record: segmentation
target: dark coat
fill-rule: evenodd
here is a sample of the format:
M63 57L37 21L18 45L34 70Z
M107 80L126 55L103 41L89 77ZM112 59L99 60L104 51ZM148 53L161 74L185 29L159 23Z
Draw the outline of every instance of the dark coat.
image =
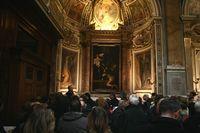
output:
M124 109L123 109L119 107L115 109L112 113L110 117L110 126L113 133L120 133L121 127L123 124L123 119L121 118L124 112Z
M177 120L170 118L165 117L161 117L156 120L154 122L153 120L148 130L148 133L183 133L183 128L181 126L180 122Z
M58 133L86 133L87 131L87 117L84 116L83 113L79 112L68 112L63 115L59 121L58 125L57 130Z
M119 132L124 133L141 133L144 128L145 125L148 124L148 119L143 110L140 106L135 106L131 105L124 113L124 119L123 130Z
M200 113L194 113L196 114L192 116L187 120L185 121L184 126L184 127L186 131L186 133L190 133L192 131L194 133L199 133L200 131Z
M4 129L3 125L0 120L0 133L6 133Z

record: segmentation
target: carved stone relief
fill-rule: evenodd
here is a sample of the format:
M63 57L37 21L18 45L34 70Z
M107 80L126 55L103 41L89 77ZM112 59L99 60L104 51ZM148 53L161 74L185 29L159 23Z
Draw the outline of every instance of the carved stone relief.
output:
M143 48L147 48L147 47L151 46L152 42L152 37L153 33L152 32L151 27L148 28L140 32L135 35L133 35L133 37L132 41L133 45L132 46L134 50L138 50Z
M199 15L200 13L200 0L190 0L189 5L189 14L192 15Z
M65 28L65 32L64 36L65 34L64 41L65 42L64 45L67 45L73 47L79 47L80 43L80 41L79 32L72 31L71 29L67 28Z
M183 22L184 24L184 37L185 45L186 63L187 81L187 90L188 92L193 91L197 91L199 86L198 85L199 81L198 80L198 71L199 65L195 65L198 64L198 58L197 60L198 55L198 53L197 55L200 45L200 25L199 21L200 9L200 0L188 0L184 6Z
M192 34L199 37L200 35L200 23L195 25L190 29L192 30Z

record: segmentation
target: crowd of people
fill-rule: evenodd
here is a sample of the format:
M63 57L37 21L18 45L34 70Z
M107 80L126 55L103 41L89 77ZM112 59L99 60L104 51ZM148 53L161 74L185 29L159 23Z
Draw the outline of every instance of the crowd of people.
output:
M150 98L149 95L145 95L141 98L135 94L131 94L127 95L123 93L117 97L115 93L111 93L108 98L100 97L95 101L91 98L90 93L86 93L79 96L74 94L73 90L69 89L65 96L61 93L53 93L48 97L38 98L33 101L25 103L19 116L19 119L15 126L14 133L200 133L200 99L196 93L192 92L187 97L175 96L164 96L153 93ZM2 124L0 122L0 133L4 133L5 132ZM0 107L1 109L4 103L0 102Z

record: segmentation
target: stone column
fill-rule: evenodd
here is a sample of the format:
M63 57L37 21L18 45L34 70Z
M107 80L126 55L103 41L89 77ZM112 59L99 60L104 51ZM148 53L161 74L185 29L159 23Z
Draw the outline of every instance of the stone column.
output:
M130 31L127 29L129 28L124 26L122 30L121 37L121 58L120 56L121 60L121 87L122 91L125 91L127 93L133 92L133 88L132 83L133 83L132 70L132 52L131 45L132 47L131 31Z
M155 46L155 50L156 66L156 77L155 81L156 79L155 86L155 92L159 94L163 94L164 92L163 93L164 85L164 67L163 56L163 52L162 35L162 23L161 18L155 18L154 22L155 38L155 43L154 41Z
M91 37L92 31L88 29L81 31L80 36L82 37L80 37L81 53L80 57L81 61L80 59L81 65L81 70L80 75L81 73L80 84L80 88L79 92L88 92L92 89L90 85L91 83L90 84L91 78L90 80L91 76L90 74L91 68L90 60L91 58Z
M188 37L184 38L185 52L186 67L187 81L187 91L189 92L193 90L193 83L192 78L193 80L192 74L193 76L192 67L192 55L191 42L191 38L186 38Z
M90 63L90 47L88 44L87 46L83 46L81 49L81 59L82 69L82 73L80 74L82 74L81 78L82 76L81 81L81 92L85 92L88 91L86 92L90 91L91 87L90 89L90 70L91 72L90 68L91 70Z
M165 0L165 17L166 31L167 49L167 64L168 66L172 66L176 65L183 66L185 65L184 54L184 49L182 31L183 33L182 24L180 17L181 13L180 0Z
M183 15L182 18L184 30L184 40L185 56L185 63L187 78L186 76L187 82L187 92L189 92L194 91L193 76L193 67L194 69L193 62L194 59L193 54L192 44L191 31L191 26L192 20L193 22L196 18L196 16L190 15Z
M60 40L58 43L57 47L56 60L56 70L55 77L56 75L55 81L56 87L56 91L59 91L60 89L61 76L62 62L62 52L63 40Z

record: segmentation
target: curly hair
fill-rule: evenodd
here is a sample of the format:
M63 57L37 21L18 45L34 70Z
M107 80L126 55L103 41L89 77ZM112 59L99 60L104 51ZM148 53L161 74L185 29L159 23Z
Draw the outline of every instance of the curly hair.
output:
M53 112L49 109L47 109L44 105L37 103L39 104L34 104L32 108L33 108L33 110L26 122L24 126L24 130L23 128L24 133L52 133L54 132L55 124L55 118Z

